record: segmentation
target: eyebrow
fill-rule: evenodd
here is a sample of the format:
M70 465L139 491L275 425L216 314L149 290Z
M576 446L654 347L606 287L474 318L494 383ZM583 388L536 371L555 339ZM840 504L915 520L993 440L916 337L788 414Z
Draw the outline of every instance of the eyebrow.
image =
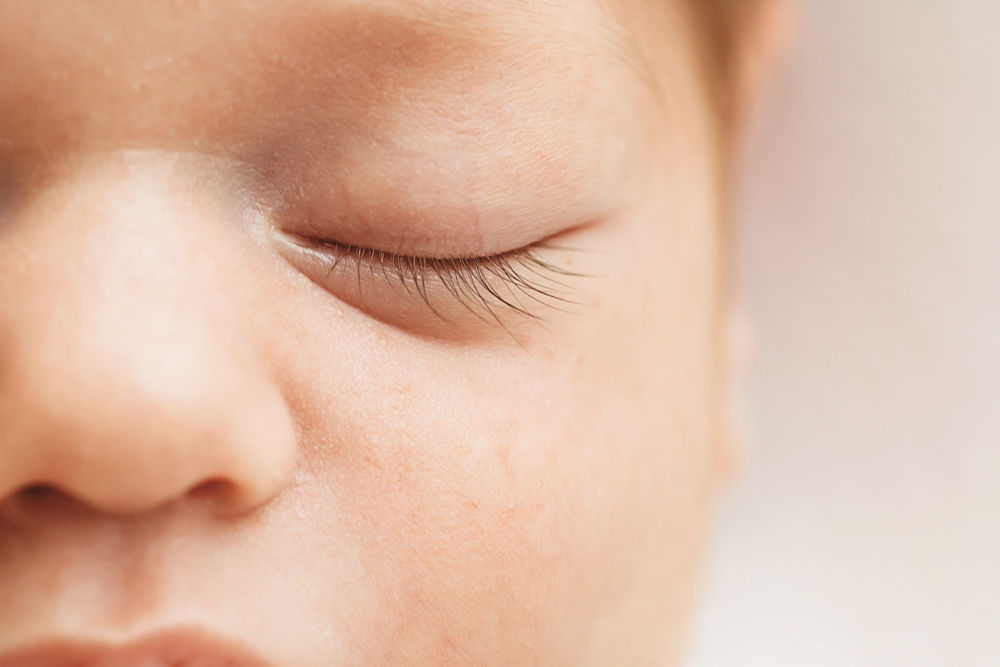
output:
M564 11L567 18L562 24L551 14L530 10L530 5L517 3L518 9L499 14L452 7L446 11L431 11L427 5L411 1L381 3L377 6L349 5L305 14L285 27L285 34L269 42L277 47L261 56L278 96L284 105L301 96L332 101L350 98L356 110L360 104L375 113L377 107L412 106L421 93L436 91L460 100L471 95L522 91L528 98L540 85L576 96L588 85L600 94L587 67L610 72L600 83L608 88L602 92L614 96L627 95L629 87L645 90L648 98L660 98L660 91L648 63L629 32L618 18L595 2L589 15Z
M500 15L455 8L433 11L417 1L383 3L379 6L349 5L324 12L307 13L289 27L287 39L276 41L283 53L294 52L301 58L313 58L328 65L350 66L354 55L365 56L365 76L371 80L386 77L380 83L406 85L408 75L419 81L420 75L438 77L448 72L465 72L476 69L492 56L530 52L537 62L562 51L597 60L604 56L620 64L639 80L645 82L651 78L648 66L626 28L609 11L597 10L588 21L567 11L566 25L555 25L552 15L521 9Z
M600 4L546 4L546 11L539 11L529 2L512 3L509 11L484 12L478 4L432 5L429 0L304 0L291 14L269 3L255 4L236 14L224 5L207 4L198 15L176 19L167 31L145 41L142 24L110 47L96 39L92 26L58 25L59 40L24 43L40 69L63 72L61 79L31 75L15 64L11 86L0 97L0 126L19 128L17 137L0 136L0 142L46 136L54 128L69 128L63 136L149 134L153 143L181 143L192 122L214 119L205 132L221 132L226 123L250 125L263 113L279 114L297 101L317 107L351 96L371 107L405 103L425 86L449 84L458 96L496 87L489 77L521 64L518 83L529 90L535 80L562 87L578 85L578 81L539 74L548 67L564 67L573 56L619 63L624 77L647 84L651 79L620 21ZM110 66L100 60L104 48L124 48L113 56ZM168 96L154 97L161 80L167 82ZM44 35L47 27L30 25L24 25ZM160 45L159 50L147 48L148 40ZM33 105L20 104L23 99L35 100ZM162 22L152 30L164 31Z

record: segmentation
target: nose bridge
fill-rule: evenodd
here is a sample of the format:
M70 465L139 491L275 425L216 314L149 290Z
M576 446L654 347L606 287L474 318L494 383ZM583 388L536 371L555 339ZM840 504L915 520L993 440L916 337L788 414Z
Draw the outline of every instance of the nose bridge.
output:
M19 212L0 241L0 435L0 502L31 486L49 486L105 512L143 512L206 487L232 507L246 508L267 500L279 489L294 463L295 439L290 417L278 389L268 379L241 316L247 307L231 280L241 274L240 234L227 226L226 214L175 161L155 154L87 163L48 182Z

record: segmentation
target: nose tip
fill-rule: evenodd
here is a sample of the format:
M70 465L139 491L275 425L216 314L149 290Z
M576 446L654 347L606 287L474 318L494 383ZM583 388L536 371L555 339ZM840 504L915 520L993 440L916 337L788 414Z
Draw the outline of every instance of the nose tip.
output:
M240 514L269 501L281 490L294 465L295 435L280 396L253 396L239 389L192 397L194 401L166 403L133 394L129 400L91 392L92 401L79 394L72 400L52 400L22 387L17 415L7 421L0 438L0 503L25 505L25 499L39 497L40 488L66 496L98 512L115 516L144 514L176 501L194 502L221 514ZM0 414L11 414L11 409L0 409Z
M253 263L255 248L224 213L214 181L200 177L208 167L156 152L97 156L70 163L39 186L6 222L0 238L0 502L44 496L68 497L106 514L140 514L179 500L200 501L228 512L243 512L266 502L279 492L294 468L297 446L294 424L273 368L259 303L262 291ZM27 489L56 491L40 495Z

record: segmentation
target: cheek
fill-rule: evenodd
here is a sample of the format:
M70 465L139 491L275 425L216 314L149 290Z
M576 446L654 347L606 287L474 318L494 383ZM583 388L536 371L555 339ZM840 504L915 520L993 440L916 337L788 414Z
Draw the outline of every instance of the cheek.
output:
M354 648L370 664L396 664L413 652L434 656L438 665L479 650L485 655L508 655L508 664L527 664L531 657L528 647L542 643L542 611L555 598L558 579L575 577L592 546L568 520L581 505L580 472L568 451L580 437L571 423L577 408L556 392L551 381L478 363L396 349L385 339L382 353L358 357L303 379L310 398L302 405L304 445L302 493L315 495L309 519L319 532L346 534L354 558L343 561L363 563L363 571L337 572L337 576L364 580L367 604L380 634ZM341 589L338 581L324 581L330 592ZM354 605L353 616L365 605Z
M302 571L316 573L306 596L334 627L351 627L352 653L370 664L399 661L415 652L434 657L438 664L504 654L507 664L527 664L546 651L553 655L581 650L589 627L637 585L621 575L656 558L669 570L690 551L692 490L704 482L699 460L704 452L676 422L701 418L689 404L701 394L677 375L692 371L672 365L696 364L683 349L660 352L666 329L647 318L650 298L663 305L663 294L647 295L627 288L643 276L622 271L611 281L599 304L569 333L546 344L503 352L420 341L360 317L330 300L324 307L268 314L288 323L272 346L301 435L300 471L291 505L274 513L274 521L286 523L293 505L297 522L310 528L293 538L313 557L304 559ZM280 303L303 303L295 282Z

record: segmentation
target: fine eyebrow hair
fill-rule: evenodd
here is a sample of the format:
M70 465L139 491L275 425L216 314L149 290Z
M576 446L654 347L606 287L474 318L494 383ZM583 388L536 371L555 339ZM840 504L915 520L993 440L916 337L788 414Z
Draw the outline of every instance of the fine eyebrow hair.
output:
M648 59L642 52L632 31L627 26L620 0L584 0L561 3L536 0L529 2L489 3L496 11L485 11L476 3L454 5L443 7L419 0L390 0L377 3L351 3L318 15L308 14L294 30L292 42L297 50L313 44L327 50L331 43L367 51L377 51L384 65L397 71L385 71L392 83L415 85L421 72L439 77L443 70L457 71L475 69L480 58L494 54L528 53L538 64L560 51L618 64L652 92L660 92ZM403 70L414 80L401 76Z
M121 34L117 40L102 41L90 21L59 18L53 35L46 34L49 23L34 25L29 11L0 24L0 41L23 42L27 61L0 69L0 140L26 145L115 146L116 137L131 136L134 146L188 149L194 127L199 151L232 155L231 146L251 146L261 119L269 118L289 131L306 127L287 112L310 109L314 119L326 115L329 127L355 125L393 107L398 111L415 111L414 102L436 87L441 99L423 98L428 110L449 119L448 99L490 107L497 99L519 103L517 96L545 87L555 94L589 95L581 67L610 68L609 86L640 85L655 95L655 80L632 35L612 7L618 0L494 0L483 4L434 0L299 0L287 3L240 0L187 6L164 17L138 15L118 5L111 17L97 16ZM25 100L51 100L40 113L38 104L24 104ZM67 73L59 80L42 75L45 70ZM338 115L337 105L353 104Z

